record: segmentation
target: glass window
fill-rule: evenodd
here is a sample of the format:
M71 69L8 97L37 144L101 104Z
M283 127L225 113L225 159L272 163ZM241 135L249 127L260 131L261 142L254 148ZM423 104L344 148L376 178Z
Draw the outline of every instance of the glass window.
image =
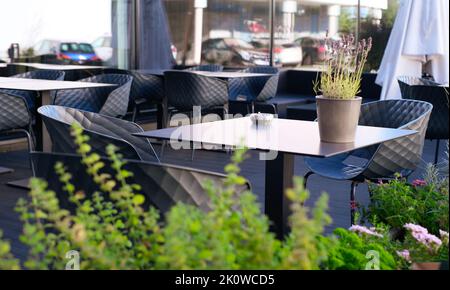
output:
M170 25L172 40L178 51L177 60L179 64L192 65L202 63L214 63L232 67L240 67L256 65L269 65L269 53L268 48L270 36L269 29L269 1L215 0L198 0L194 1L174 0L164 0L165 5Z
M68 63L92 65L120 65L125 69L129 64L125 59L122 52L128 52L130 46L123 41L113 48L111 41L113 29L124 39L130 34L128 17L130 17L128 6L133 0L38 0L2 0L0 4L0 11L4 12L0 18L0 27L9 29L0 29L0 59L16 62L47 62L55 64L68 64ZM59 51L68 51L95 55L91 59L81 60L75 56L60 58ZM19 44L19 55L15 54L11 61L8 51L12 44ZM119 58L124 61L119 62Z

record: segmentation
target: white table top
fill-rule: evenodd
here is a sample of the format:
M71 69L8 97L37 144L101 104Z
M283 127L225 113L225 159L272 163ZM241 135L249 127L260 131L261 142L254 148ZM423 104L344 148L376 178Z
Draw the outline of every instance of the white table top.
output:
M79 89L90 88L105 87L118 86L113 84L98 83L84 82L62 81L48 80L34 79L18 78L4 77L0 77L0 89L24 90L27 91L38 91L40 92L56 90L62 90Z
M187 72L205 76L218 78L223 79L239 78L260 77L266 77L271 76L274 74L253 73L239 72L221 71L217 72L203 71L184 71L182 72ZM168 71L172 71L170 70L150 69L144 70L137 70L138 73L153 75L162 77L164 76L164 72ZM175 71L181 71L179 70L172 70Z
M78 65L63 65L53 64L33 63L11 63L11 65L16 65L25 66L37 69L48 70L60 70L64 71L73 70L80 70L99 69L104 69L108 67L102 66L98 66Z
M280 119L274 119L270 125L256 127L249 117L191 125L174 128L170 128L135 134L136 136L168 140L178 140L200 142L204 144L221 145L236 147L243 145L251 149L276 151L300 155L320 157L329 157L343 153L370 146L417 133L416 131L374 127L359 126L357 130L356 139L354 143L344 143L344 144L320 142L318 123L314 122Z
M219 72L199 71L191 71L191 73L193 73L205 76L219 78L223 79L240 78L261 77L269 77L274 75L272 74L255 73L237 72L229 72L225 71Z

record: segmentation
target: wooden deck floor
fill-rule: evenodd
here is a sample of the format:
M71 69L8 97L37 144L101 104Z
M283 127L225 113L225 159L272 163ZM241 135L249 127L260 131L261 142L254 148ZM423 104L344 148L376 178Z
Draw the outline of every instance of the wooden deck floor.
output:
M12 242L12 251L17 257L22 258L26 256L26 248L18 241L22 226L14 209L16 203L19 198L27 196L27 191L10 187L5 185L6 182L23 178L30 176L29 164L27 160L27 151L0 153L0 166L9 167L15 169L15 173L0 175L0 228L4 233L4 237ZM308 185L311 193L311 198L307 204L312 204L322 192L326 192L330 195L329 212L333 219L333 224L326 229L328 233L337 227L349 227L349 194L350 184L346 182L337 182L316 176L312 176ZM191 161L191 151L174 151L166 149L162 161L221 173L229 160L230 155L221 152L203 151L196 151L194 160ZM250 151L250 157L242 165L242 173L251 183L254 191L262 205L264 200L264 161L259 161L257 153ZM414 177L421 176L425 163L433 161L435 142L426 141L424 153L424 162L414 174ZM301 157L296 157L295 164L295 174L301 176L307 171ZM358 188L357 199L364 204L368 202L367 186L363 185ZM444 156L444 146L441 146L440 156Z

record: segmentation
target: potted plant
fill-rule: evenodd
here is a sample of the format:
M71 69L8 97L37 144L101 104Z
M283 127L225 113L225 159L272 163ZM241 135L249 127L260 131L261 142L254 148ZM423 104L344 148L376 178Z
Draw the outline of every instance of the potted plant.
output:
M317 104L317 114L321 141L325 142L340 143L345 143L354 142L356 130L358 123L362 98L358 96L360 90L362 73L367 59L368 54L372 46L372 41L370 37L367 41L364 39L357 43L352 35L342 37L342 40L336 41L328 40L327 43L328 56L325 62L325 69L321 74L320 81L315 82L315 90L318 95L316 98Z

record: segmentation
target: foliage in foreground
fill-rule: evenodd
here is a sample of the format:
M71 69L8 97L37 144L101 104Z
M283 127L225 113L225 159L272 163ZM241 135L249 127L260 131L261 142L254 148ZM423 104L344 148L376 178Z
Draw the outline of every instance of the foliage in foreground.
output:
M46 181L33 179L31 183L30 199L18 201L17 209L24 224L21 240L29 249L28 259L21 265L10 253L10 244L0 239L0 269L18 269L22 266L27 269L65 269L73 251L78 251L80 259L80 269L390 269L409 268L412 261L441 261L448 252L448 233L440 231L441 240L418 227L408 226L414 230L403 242L393 240L387 227L366 228L361 226L353 226L350 230L338 229L330 236L323 236L324 227L332 222L327 212L328 200L326 193L320 197L311 211L303 205L309 197L301 179L295 179L295 187L286 193L292 201L290 223L292 230L285 240L280 241L270 232L268 219L261 211L254 194L248 191L238 195L236 189L245 183L245 179L239 175L239 164L245 159L245 150L237 151L225 169L227 176L223 186L218 187L209 182L203 186L210 198L211 210L206 212L187 204L178 203L162 218L155 208L143 208L144 196L139 194L140 186L127 183L132 173L123 169L125 163L112 145L107 150L115 175L104 174L105 165L98 155L90 153L90 147L80 128L74 127L74 138L87 171L100 188L99 192L87 193L71 184L72 175L65 170L64 164L57 164L56 169L68 198L76 210L70 212L60 207L55 192L48 190Z
M438 234L440 229L448 232L449 228L449 207L448 178L440 179L435 174L429 172L434 169L428 168L428 177L423 180L414 180L411 185L403 178L399 177L384 184L371 184L370 189L372 193L372 201L364 215L367 217L377 217L384 223L395 229L400 229L407 223L412 223L420 225L426 228L433 234Z
M279 241L269 230L269 220L262 214L254 194L246 191L237 197L236 188L244 184L246 180L239 175L239 163L245 158L245 150L237 151L232 158L232 163L226 166L227 177L222 187L214 187L212 183L205 184L205 189L211 200L211 211L205 212L193 206L180 203L176 205L162 219L154 208L143 209L144 197L139 194L139 185L128 184L127 180L133 173L123 170L124 162L113 146L109 146L107 152L115 172L114 176L103 173L105 165L99 155L90 153L87 137L82 135L82 129L74 127L74 138L87 171L100 188L99 192L92 193L92 197L81 188L77 188L71 183L72 175L65 170L64 164L58 164L55 169L58 173L68 198L75 208L74 213L60 207L55 192L46 189L47 185L43 180L33 179L31 183L30 201L21 199L16 206L24 225L21 241L29 247L29 255L23 266L28 269L64 269L67 263L66 254L72 250L79 251L81 269L306 269L317 269L328 254L319 239L325 227L331 220L327 213L327 195L320 197L309 218L307 208L302 205L308 197L301 180L296 180L296 187L288 193L292 200L292 232L285 241ZM11 256L12 265L0 261L0 268L17 268L18 264ZM9 248L5 248L3 255L10 257Z

